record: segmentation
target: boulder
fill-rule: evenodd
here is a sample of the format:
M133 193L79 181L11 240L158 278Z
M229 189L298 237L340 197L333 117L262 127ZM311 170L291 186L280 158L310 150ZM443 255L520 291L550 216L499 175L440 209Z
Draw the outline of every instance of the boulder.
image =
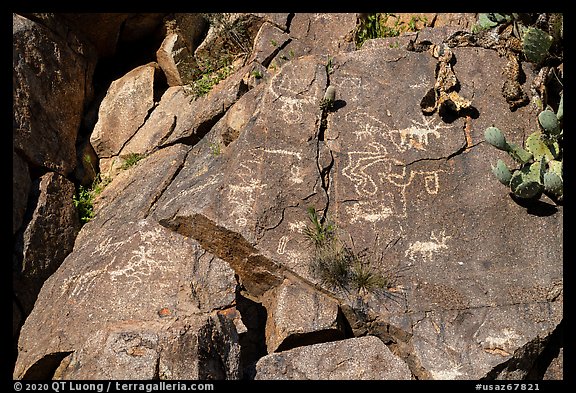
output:
M108 158L118 155L125 144L138 130L144 123L150 112L154 107L154 77L157 70L157 63L150 63L134 69L111 84L105 97L100 106L98 119L90 138L92 146L100 158Z
M194 51L194 56L198 65L201 70L216 69L223 65L222 63L230 60L239 55L248 55L252 48L255 37L263 22L262 19L254 14L246 13L212 13L210 14L204 14L210 25L207 33L203 41Z
M317 54L323 57L324 64L328 63L328 59L338 53L355 51L355 47L353 31L356 27L357 17L356 13L297 13L290 19L289 36L289 40L280 49L270 61L270 65L268 67L272 70L277 70L286 63L301 56ZM326 34L329 30L330 34Z
M337 224L343 240L358 251L366 249L377 255L368 264L389 278L389 289L363 297L343 297L343 301L372 310L400 333L416 364L423 364L432 378L479 378L511 359L513 352L528 345L538 336L548 336L561 320L561 298L552 295L562 292L561 245L556 240L562 232L562 208L543 201L528 208L509 197L506 189L492 177L490 167L502 153L483 143L483 129L497 123L516 144L536 123L537 108L529 106L510 113L502 93L504 60L496 52L478 48L455 48L455 73L460 83L459 95L472 99L472 109L462 114L423 115L420 103L435 82L436 59L428 53L381 47L334 55L329 83L336 88L337 107L326 115L325 129L318 104L328 81L322 58L309 55L287 63L267 82L254 114L233 142L206 167L201 145L156 204L152 213L161 224L198 240L205 248L231 263L248 292L257 298L289 277L306 285L322 283L308 269L313 252L301 230L309 224L305 209L311 205ZM437 337L437 331L453 331L455 336L474 336L477 323L467 324L468 318L448 316L455 312L481 322L486 312L496 307L520 318L520 309L547 304L550 310L546 324L535 327L543 317L539 311L522 316L533 329L512 328L518 337L504 352L485 351L477 342L463 347L455 358L449 338ZM419 330L417 321L428 322L433 310L446 325L429 322L433 329ZM505 336L506 317L494 322L500 338ZM445 345L434 345L434 355L419 343L445 340ZM527 67L525 84L529 86L531 73ZM435 361L440 355L447 363ZM451 364L461 365L456 372Z
M31 180L28 166L26 163L17 152L13 151L12 169L13 171L13 206L12 211L13 229L12 234L14 235L18 230L22 224L27 205L28 197L31 187Z
M560 240L562 231L562 207L543 202L534 204L534 212L511 199L507 191L492 175L490 167L502 154L483 142L483 132L488 126L497 125L516 143L522 143L522 137L536 127L537 108L529 106L511 113L501 92L504 61L496 52L475 48L454 49L456 60L454 68L462 96L471 98L474 110L460 117L423 116L418 103L433 84L435 61L430 61L429 54L390 49L370 50L335 56L333 62L335 71L329 78L345 106L327 117L326 142L334 157L331 181L329 214L343 232L352 235L355 247L385 250L382 258L371 261L384 272L403 272L395 277L405 297L377 301L380 312L390 323L413 334L414 353L435 379L479 378L511 358L515 352L531 344L536 337L548 337L562 319L562 300L555 295L562 292L562 243L548 237L553 232ZM506 349L491 351L490 344L481 344L478 337L490 325L494 342L506 342ZM534 362L542 346L525 361ZM531 72L527 68L525 86L530 85ZM467 344L451 342L451 335L457 341L465 337ZM365 70L356 74L356 65Z
M392 353L379 339L373 336L362 337L306 346L268 355L260 359L256 366L256 380L407 380L411 379L411 374L406 364Z
M309 57L285 65L282 73L274 76L263 87L264 91L254 97L257 101L245 107L242 121L235 126L239 135L220 155L210 154L208 142L197 145L182 169L154 207L152 214L162 224L183 234L198 239L205 248L229 261L238 274L248 292L257 297L282 282L286 268L302 275L308 272L307 260L309 251L300 232L306 224L306 207L311 206L325 207L326 199L317 162L318 144L317 136L321 112L318 103L323 96L326 83L325 67L317 58ZM215 131L221 127L220 122L231 122L233 118L223 118L214 127ZM210 141L212 137L209 133L205 138Z
M340 313L337 301L319 292L285 279L282 284L269 291L264 297L263 304L267 311L266 334L266 345L269 353L287 350L297 346L308 345L345 338L343 317Z
M75 143L85 102L91 95L91 82L96 60L94 49L90 45L83 42L72 32L63 38L37 23L18 15L13 15L13 138L15 150L32 166L43 168L66 175L73 171L76 163Z
M167 82L169 86L178 86L190 83L200 75L200 70L193 53L201 42L202 37L208 27L207 21L199 14L175 14L173 18L169 18L165 22L167 32L161 45L156 54L158 63L166 76Z
M244 67L236 72L228 78L215 85L209 93L204 96L196 98L184 87L177 86L168 88L161 98L159 103L147 120L125 144L119 154L123 156L133 153L148 153L158 148L184 142L189 145L194 145L204 137L215 123L221 118L231 105L236 102L249 88L243 81L249 67Z
M178 145L157 152L115 178L102 195L107 203L97 209L96 217L85 225L77 239L77 247L65 260L58 271L46 281L33 310L23 326L19 344L19 355L14 373L15 378L49 378L55 375L65 379L101 378L126 379L140 378L219 379L241 377L238 337L233 316L219 311L233 306L237 285L234 273L227 263L202 249L196 241L173 232L145 217L151 204L182 164L188 148Z
M26 218L26 226L17 237L16 246L19 252L14 285L15 294L26 315L32 310L37 295L45 280L56 271L67 255L72 251L76 236L80 228L80 224L77 212L72 200L75 193L75 185L62 176L53 172L49 172L32 183L30 201L31 217Z
M267 68L271 61L290 39L290 35L272 23L264 22L254 40L253 48L249 60L249 62L255 61Z
M158 63L165 75L169 86L179 86L191 82L193 79L190 70L193 66L190 62L193 58L184 41L179 34L171 32L167 34L156 54Z

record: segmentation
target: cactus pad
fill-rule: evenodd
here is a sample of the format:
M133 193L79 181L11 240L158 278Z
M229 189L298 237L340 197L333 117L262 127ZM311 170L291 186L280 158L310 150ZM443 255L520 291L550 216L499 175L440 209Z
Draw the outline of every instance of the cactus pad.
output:
M511 185L510 184L510 181L512 177L512 174L504 162L500 159L498 159L496 166L492 167L492 171L499 181L503 184L507 186Z
M538 120L544 131L549 135L557 136L560 132L560 125L556 114L549 110L545 110L541 112L538 117Z
M526 150L533 155L534 160L544 160L547 162L554 159L558 155L558 150L555 145L550 146L547 144L545 139L541 133L537 131L533 133L527 138L526 143Z
M523 148L512 143L508 143L508 150L507 150L510 156L515 160L520 163L525 164L531 161L533 157L533 155L525 150Z
M523 50L527 60L534 63L539 63L545 59L551 46L553 41L553 37L549 35L542 30L534 27L529 27L524 33L522 42Z
M550 193L554 195L561 196L563 193L563 180L556 173L548 171L550 172L545 173L543 180L544 186L545 191Z
M501 130L495 127L488 127L485 131L484 135L486 141L495 147L501 150L507 151L509 150L509 146L506 140L504 135Z

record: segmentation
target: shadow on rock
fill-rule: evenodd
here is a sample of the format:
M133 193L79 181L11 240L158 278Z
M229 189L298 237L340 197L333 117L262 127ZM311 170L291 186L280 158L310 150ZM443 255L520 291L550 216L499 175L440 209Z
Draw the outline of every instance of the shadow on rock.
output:
M557 207L549 203L542 201L538 199L523 199L516 196L512 193L510 193L511 198L519 205L527 209L527 213L532 215L541 216L550 216L554 214L558 211Z

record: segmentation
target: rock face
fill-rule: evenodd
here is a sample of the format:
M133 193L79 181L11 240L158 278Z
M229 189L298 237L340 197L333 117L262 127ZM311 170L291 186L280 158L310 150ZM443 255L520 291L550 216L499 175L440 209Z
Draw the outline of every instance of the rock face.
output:
M71 201L75 191L74 185L64 177L53 172L49 172L31 186L37 202L22 237L21 243L17 241L17 247L22 249L22 259L19 264L20 266L14 280L21 285L16 285L16 295L26 315L32 310L37 295L42 285L47 278L56 271L68 253L72 251L77 234L80 228L77 212Z
M392 354L388 348L378 338L370 336L307 346L275 354L271 354L264 357L257 363L256 380L359 380L408 380L411 376L410 371L404 362Z
M64 267L46 281L37 303L21 333L21 343L30 349L20 359L14 374L19 378L35 378L51 376L56 370L46 361L58 353L69 356L64 365L59 366L58 375L64 379L78 378L147 379L156 377L180 379L193 378L205 379L239 378L238 339L233 321L216 310L232 307L236 286L234 274L227 263L207 253L193 240L182 237L143 217L154 195L161 191L165 184L161 179L173 176L188 151L185 147L175 146L163 150L133 169L130 179L120 175L116 181L123 193L112 187L106 190L107 201L99 217L86 225L78 238L79 246L65 261ZM59 323L72 314L75 322ZM140 194L125 208L126 199ZM119 207L125 214L117 215Z
M91 94L91 81L95 60L95 53L91 47L82 43L72 34L65 40L44 27L18 15L13 15L13 22L13 124L14 147L32 166L47 168L65 175L73 171L76 162L75 153L75 143L84 103Z
M78 33L59 23L60 19L52 14L43 14L42 24L14 13L13 18L13 237L13 291L14 323L13 330L16 340L21 326L31 309L45 279L56 270L65 257L72 249L80 225L72 200L74 193L73 175L76 165L76 143L84 107L92 98L92 78L97 58L95 48Z
M489 169L502 153L483 143L483 129L497 124L515 144L537 127L538 108L530 104L511 112L502 93L506 60L493 51L472 47L452 48L459 95L473 102L468 110L424 115L421 104L437 82L438 60L428 51L407 50L407 39L367 41L359 51L351 38L357 21L354 14L236 15L231 21L251 20L260 31L247 30L254 45L244 64L202 98L190 97L183 86L171 86L162 95L154 94L154 65L144 65L130 72L110 88L91 139L100 160L139 152L147 156L135 166L119 172L97 200L95 218L81 228L73 250L45 284L21 332L14 378L209 379L519 379L534 377L558 345L563 316L562 230L563 207L545 200L528 206L511 199ZM311 206L325 223L334 222L339 243L351 250L356 273L354 285L345 290L331 286L310 267L316 252L305 229L312 226L307 212ZM426 42L441 44L447 37L447 29L428 29L410 35L414 48ZM227 47L221 36L211 38L194 51L197 59ZM331 109L322 108L321 101L329 85L336 89L336 99ZM523 63L526 92L534 77L531 67ZM386 277L384 289L371 286L378 274ZM17 193L29 194L25 181ZM26 169L18 168L18 175L26 180ZM559 375L555 368L545 375Z
M337 301L326 296L316 291L312 291L308 288L285 280L283 283L267 293L267 298L262 302L268 313L266 329L266 341L268 352L274 352L286 350L295 345L311 344L340 339L345 337L345 330L343 318L340 312Z

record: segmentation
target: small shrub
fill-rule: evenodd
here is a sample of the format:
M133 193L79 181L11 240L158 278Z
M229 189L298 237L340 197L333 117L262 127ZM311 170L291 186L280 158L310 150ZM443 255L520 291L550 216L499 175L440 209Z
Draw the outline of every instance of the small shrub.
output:
M110 178L102 178L98 174L90 187L87 187L80 185L73 199L73 203L77 210L81 223L84 224L91 220L94 216L94 199L102 192L106 185L110 183Z
M94 215L93 204L93 195L90 188L80 185L75 196L73 198L73 202L78 212L79 217L82 224L86 223L92 219Z
M335 231L336 229L334 224L330 222L319 218L314 207L308 207L308 216L313 226L311 227L306 227L303 232L306 237L310 240L315 247L317 251L321 251L331 246L335 239Z
M209 144L209 150L210 148L211 155L215 157L220 155L221 153L221 147L220 143L216 142L212 142L210 143Z
M226 78L232 74L233 70L233 65L229 63L215 70L210 69L199 78L190 84L185 86L185 90L191 95L195 97L201 97L207 94L211 91L213 87Z
M137 164L141 159L145 158L145 154L135 153L131 153L129 154L123 158L123 163L120 168L123 170L125 170Z
M366 250L357 254L353 249L347 246L338 238L335 225L329 221L320 219L314 208L310 207L307 212L312 225L305 228L303 232L314 248L314 254L309 265L310 271L323 285L332 290L340 290L346 293L354 292L359 296L369 293L387 292L394 284L393 273L383 274L372 267L373 259L369 257Z

